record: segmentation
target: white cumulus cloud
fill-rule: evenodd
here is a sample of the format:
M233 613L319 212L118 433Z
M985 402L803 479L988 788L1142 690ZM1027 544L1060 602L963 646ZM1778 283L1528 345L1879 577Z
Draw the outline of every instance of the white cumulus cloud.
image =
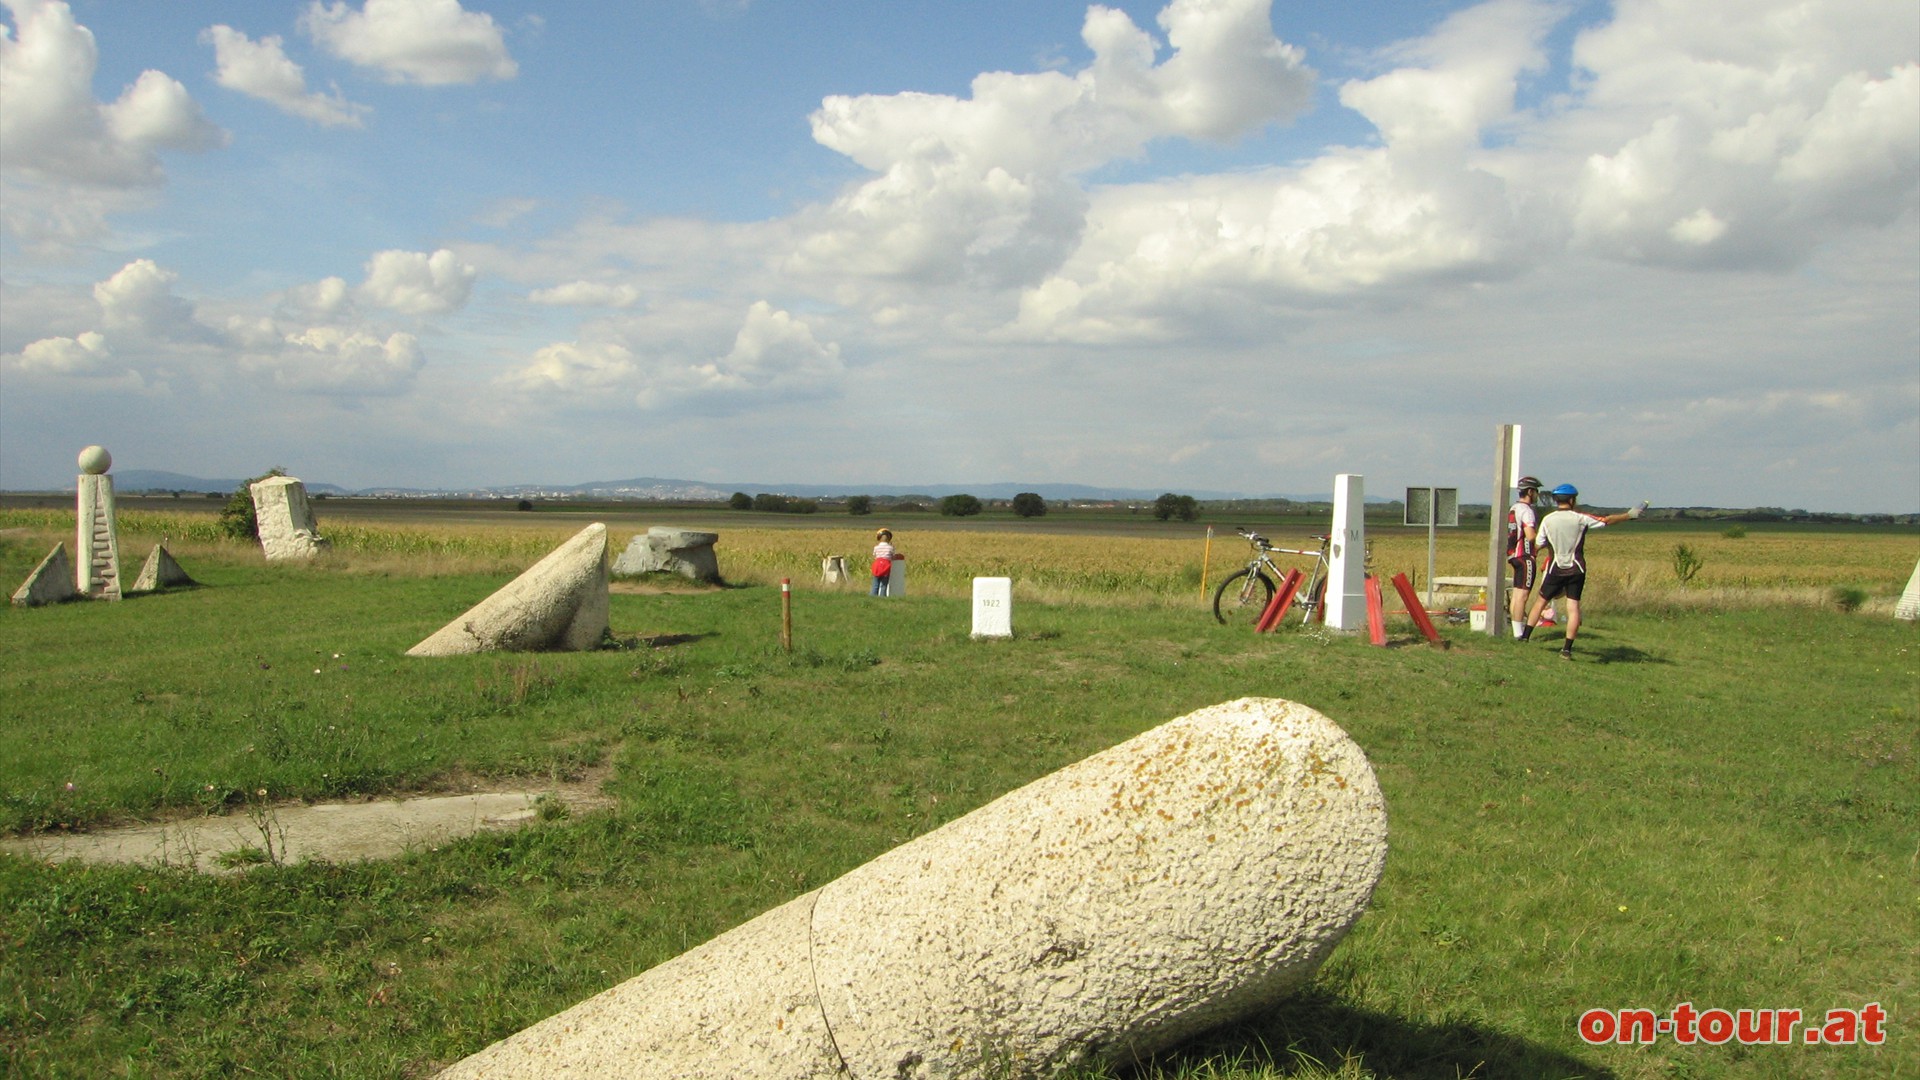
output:
M375 334L335 327L316 327L285 335L274 348L244 352L239 363L245 369L270 375L276 385L294 392L338 396L386 396L402 393L411 386L425 362L414 335L396 331L383 339Z
M147 259L139 259L129 263L110 277L94 286L93 295L102 312L108 330L163 341L195 341L205 339L206 327L197 321L192 304L172 291L179 275Z
M508 52L501 29L487 13L465 11L457 0L367 0L358 12L341 0L329 4L313 0L301 18L301 25L317 44L339 57L357 65L378 70L391 82L437 85L472 83L485 79L512 79L518 67Z
M366 265L367 277L357 294L368 303L406 314L444 314L458 309L466 303L477 274L476 268L462 261L452 251L441 249L430 254L395 250L377 252Z
M14 367L26 372L81 376L117 375L125 369L116 362L103 334L95 331L84 331L72 337L61 336L43 339L28 344L19 355Z
M624 396L644 410L673 406L719 414L766 401L819 397L833 392L844 371L838 343L820 341L807 322L763 300L752 303L734 333L731 346L723 353L699 352L686 336L707 337L709 331L682 325L677 317L601 326L595 340L556 343L536 351L531 363L501 380L504 385L581 404L606 407Z
M527 298L534 303L557 306L600 307L625 308L637 303L641 294L637 287L630 285L617 285L582 280L533 291Z
M222 86L269 103L287 113L324 126L360 127L369 107L346 100L336 87L331 94L308 90L303 69L285 55L282 38L270 35L256 42L238 30L217 23L202 34L215 48L217 69L214 78Z
M161 150L200 151L225 145L227 134L210 122L179 81L156 70L143 71L111 104L94 99L91 85L99 63L93 33L77 24L68 4L51 0L1 0L14 19L12 28L0 24L0 216L8 230L37 247L56 248L104 235L108 215L138 205L145 194L165 181L159 155Z
M1274 37L1270 23L1270 0L1175 0L1159 17L1172 53L1156 64L1157 42L1120 11L1095 5L1087 13L1081 36L1095 57L1081 72L987 73L974 79L970 99L924 93L828 97L811 119L815 140L881 175L855 186L801 224L810 231L792 263L796 269L850 271L881 277L1005 285L1032 282L1056 266L1080 239L1087 202L1076 178L1108 162L1137 155L1154 139L1173 137L1225 140L1297 114L1310 102L1314 77L1297 50Z

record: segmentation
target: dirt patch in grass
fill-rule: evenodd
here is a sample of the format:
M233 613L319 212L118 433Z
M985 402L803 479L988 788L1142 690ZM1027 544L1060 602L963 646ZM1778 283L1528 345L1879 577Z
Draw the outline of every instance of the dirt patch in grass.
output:
M168 865L215 873L239 871L253 865L321 859L336 862L385 858L437 845L478 832L511 830L543 818L557 818L614 805L614 799L601 793L602 770L571 783L515 786L456 794L428 794L347 802L271 804L225 814L73 832L59 832L0 839L0 850L40 860Z

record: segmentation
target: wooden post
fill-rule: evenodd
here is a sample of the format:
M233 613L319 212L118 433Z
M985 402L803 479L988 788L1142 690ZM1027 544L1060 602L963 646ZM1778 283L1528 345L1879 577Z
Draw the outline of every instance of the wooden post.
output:
M790 578L782 578L781 582L782 598L782 627L781 640L784 650L790 653L792 649L791 583Z
M1203 570L1200 588L1203 606L1207 601L1208 597L1207 587L1210 564L1210 553L1214 535L1214 528L1211 524L1207 526L1206 543L1203 552Z

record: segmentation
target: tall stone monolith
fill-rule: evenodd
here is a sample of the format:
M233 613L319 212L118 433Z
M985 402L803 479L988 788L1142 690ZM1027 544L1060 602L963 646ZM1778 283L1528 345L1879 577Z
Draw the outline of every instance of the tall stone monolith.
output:
M598 647L609 630L609 581L607 567L607 526L594 523L540 560L521 575L408 651L409 656L442 656L494 651L585 651Z
M1385 863L1388 827L1383 799L1364 753L1333 721L1307 707L1277 699L1242 699L1191 713L1011 792L707 943L477 1053L441 1074L446 1080L617 1077L629 1080L937 1080L1039 1078L1075 1064L1125 1063L1272 1004L1306 981L1365 909Z
M75 588L80 595L94 599L117 600L121 599L115 504L112 478L106 475L113 459L105 448L96 445L85 448L78 456L82 472L77 481L77 510Z
M267 561L307 560L330 549L330 544L318 534L308 495L302 481L292 477L275 476L251 483L250 493L254 502L257 532Z
M12 606L31 607L77 599L81 597L75 586L75 569L62 544L56 544L55 548L39 563L26 580L11 596Z

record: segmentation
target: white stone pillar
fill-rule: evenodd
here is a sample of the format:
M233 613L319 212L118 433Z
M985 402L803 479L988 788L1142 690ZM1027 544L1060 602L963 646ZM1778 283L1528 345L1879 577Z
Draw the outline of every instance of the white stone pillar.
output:
M971 637L976 638L1008 638L1012 637L1011 622L1011 579L1006 577L975 577L973 581L973 616Z
M907 577L906 562L903 556L896 554L891 561L891 567L887 582L887 590L885 595L889 597L897 597L905 595L905 586Z
M75 576L76 592L86 597L113 600L121 599L113 480L106 473L111 464L111 455L101 446L88 446L78 457L83 472L77 479L77 522Z
M1366 629L1364 506L1364 476L1357 474L1337 474L1335 482L1328 581L1325 598L1326 626L1347 632Z

